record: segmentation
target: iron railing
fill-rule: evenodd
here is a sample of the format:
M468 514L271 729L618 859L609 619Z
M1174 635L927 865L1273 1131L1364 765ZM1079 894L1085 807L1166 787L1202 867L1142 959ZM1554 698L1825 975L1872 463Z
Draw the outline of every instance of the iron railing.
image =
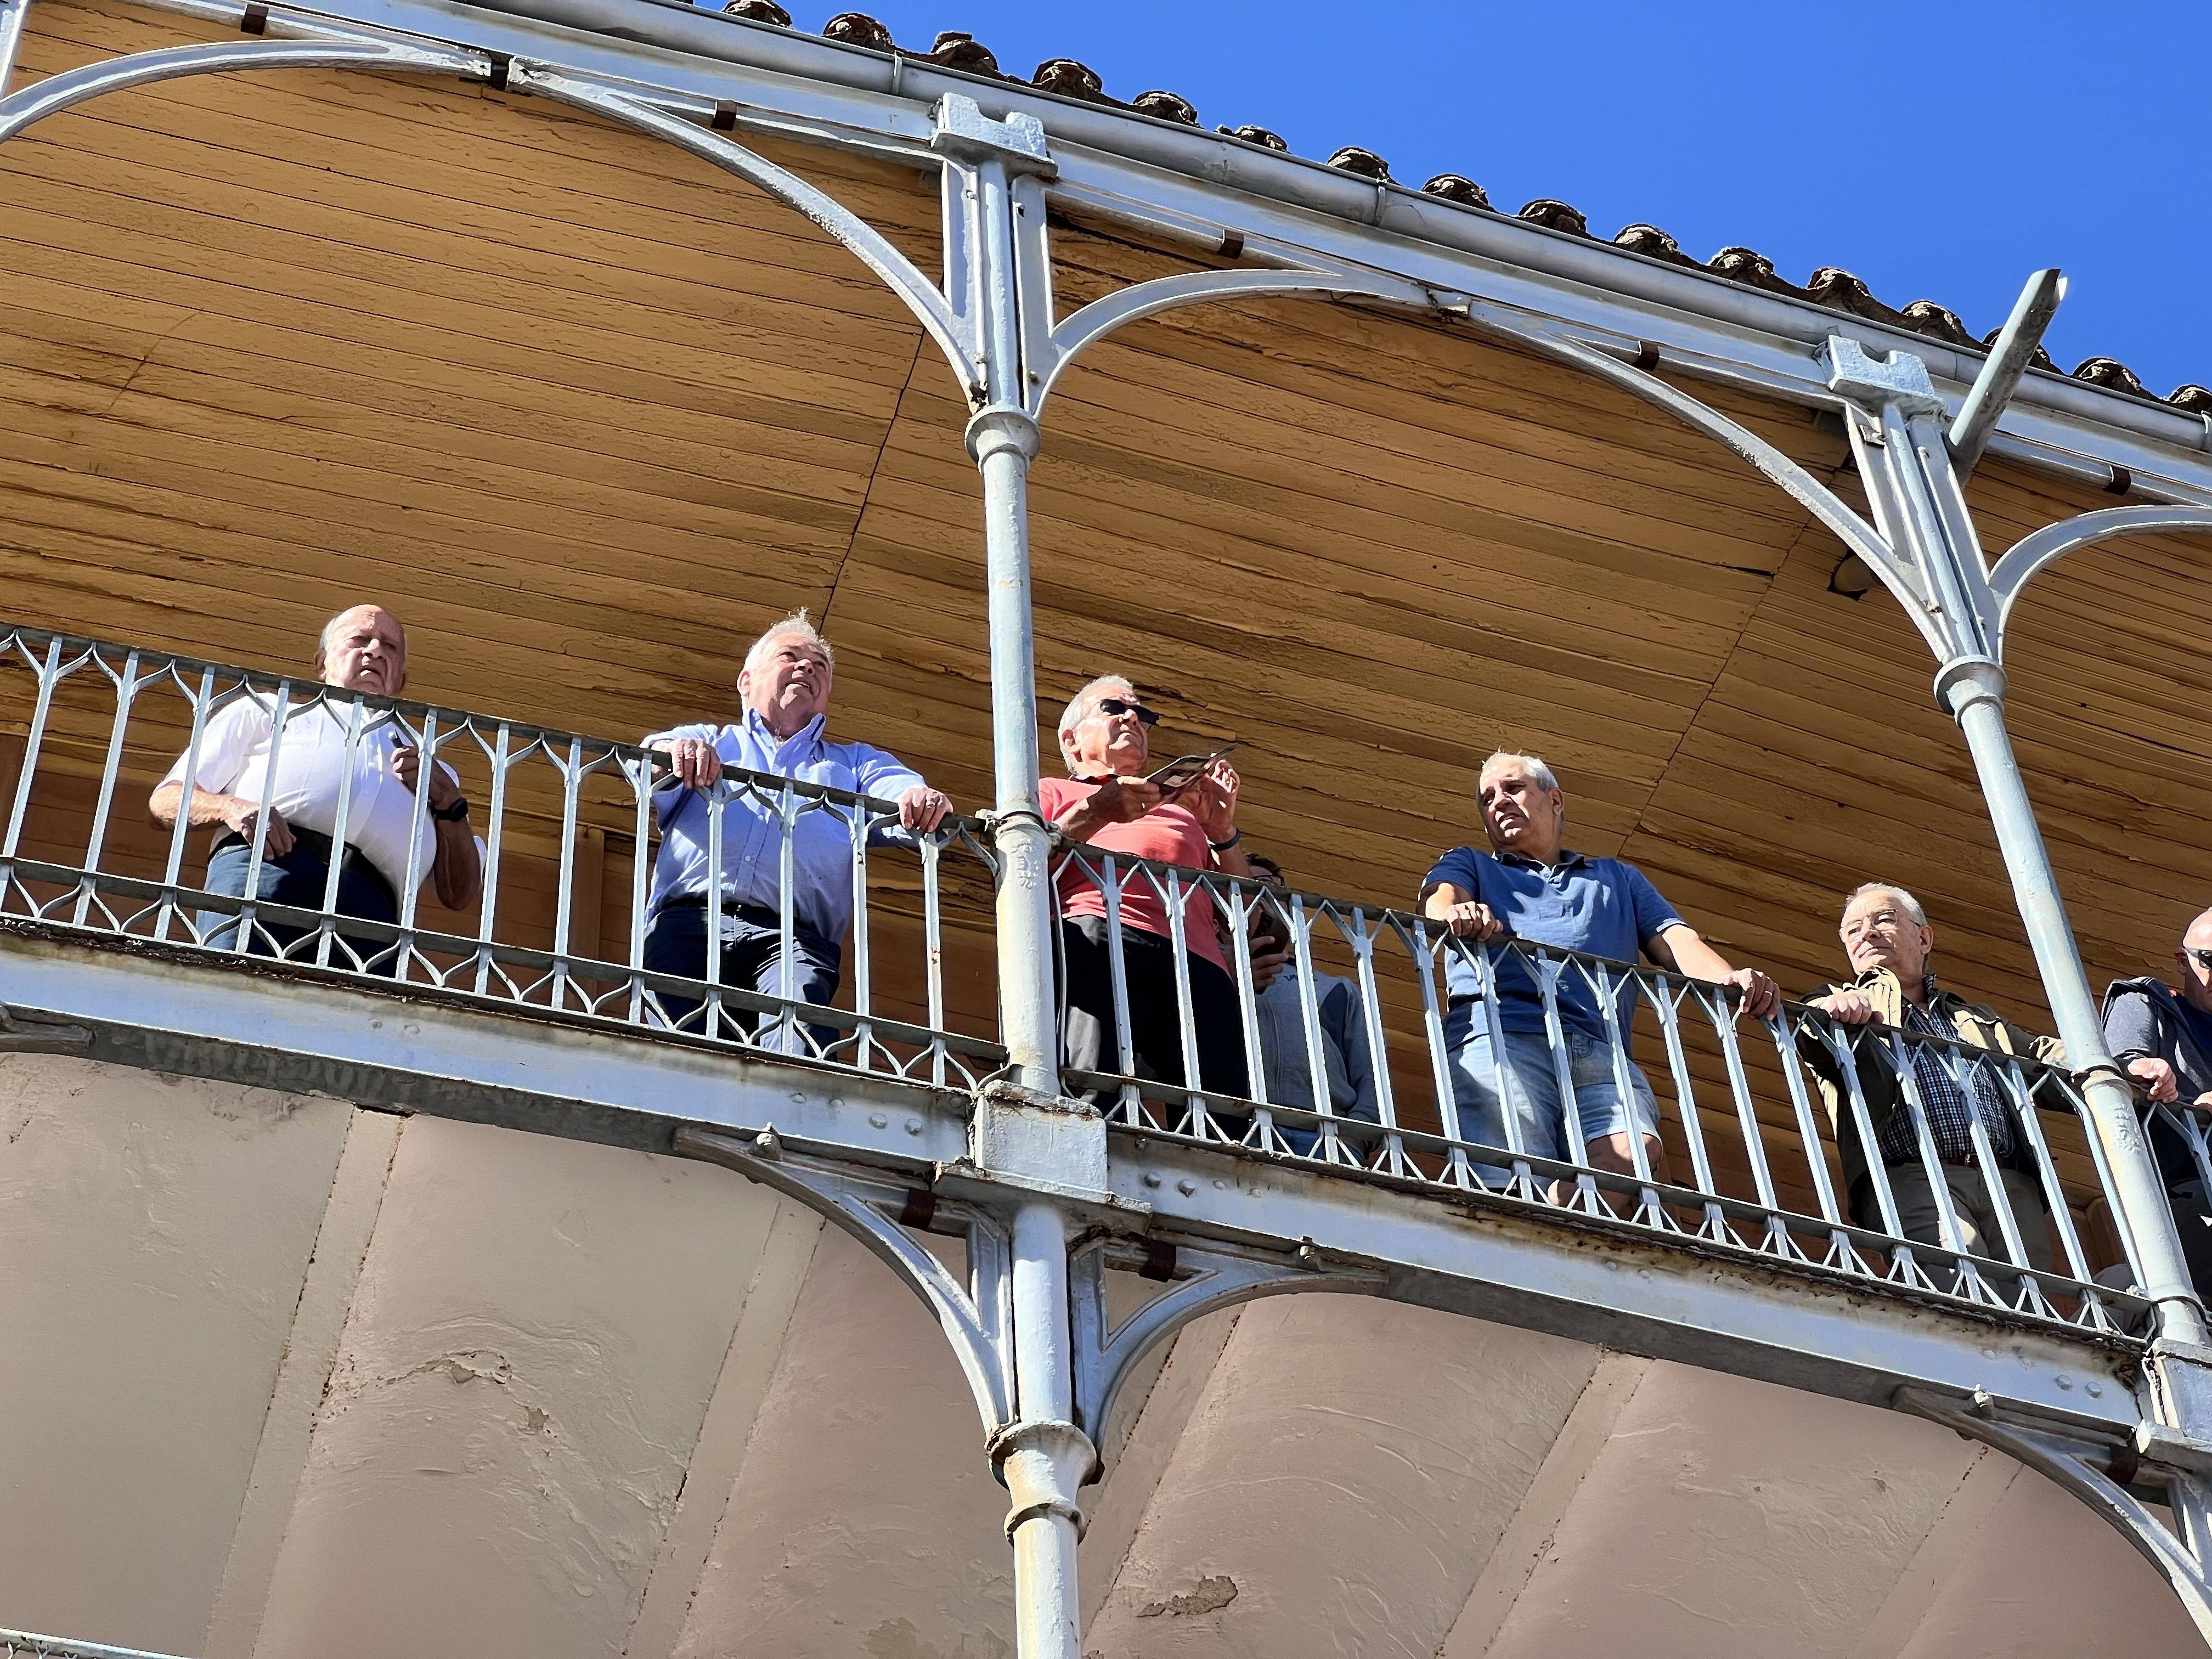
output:
M172 1656L33 1633L0 1630L0 1659L172 1659Z
M900 830L896 804L787 779L732 770L706 796L708 860L721 908L724 836L765 821L780 851L778 976L763 988L718 983L722 930L707 927L705 978L647 970L649 859L665 763L639 746L38 629L0 629L0 732L21 735L0 851L0 916L143 939L200 953L246 958L808 1058L918 1081L970 1087L1004 1060L997 1044L948 1024L940 894L953 863L960 882L988 885L993 857L975 821L952 818L929 835ZM286 737L315 720L337 723L344 760L331 841L343 845L365 747L389 726L423 758L453 768L481 811L481 896L466 911L434 926L426 894L428 793L417 789L394 921L340 914L340 861L332 858L319 903L292 904L209 892L188 866L189 813L156 834L146 803L161 775L180 756L186 778L200 778L210 720L249 699L269 718L269 755L258 808L268 816ZM817 817L834 822L851 884L854 928L844 957L845 1006L808 1004L795 986L793 850ZM253 838L242 891L259 893L266 844ZM608 869L627 862L626 890L593 904ZM895 940L881 937L887 916L900 923Z
M1114 1069L1067 1073L1068 1085L1091 1093L1121 1131L1238 1145L1305 1164L1377 1176L1673 1240L2101 1331L2136 1329L2148 1305L2127 1289L2143 1282L2135 1246L2112 1204L2106 1152L2073 1078L2034 1059L1876 1025L1856 1030L1797 1003L1762 1021L1743 1016L1732 988L1509 939L1474 944L1425 915L1080 848L1062 852L1059 887L1092 896L1104 912L1113 975ZM1984 1086L2001 1109L2039 1206L2014 1205L2002 1180L1988 1183L2000 1238L1970 1252L1923 1098L1929 1065L1974 1102ZM1590 1166L1561 994L1578 987L1601 1015L1607 1080L1626 1098L1637 1081L1636 1030L1659 1060L1652 1082L1661 1121L1657 1161L1640 1135L1626 1136L1632 1169L1614 1174ZM1844 1182L1838 1139L1814 1079L1819 1067L1835 1081L1844 1133L1876 1147L1863 1065L1893 1081L1937 1217L1934 1240L1905 1239L1889 1164L1870 1156L1856 1212ZM1141 1064L1133 1029L1125 909L1133 895L1170 922L1171 949L1139 960L1171 965L1182 1041L1169 1079ZM1187 951L1201 928L1212 928L1235 987L1247 1091L1206 1088ZM1484 1036L1477 1077L1501 1100L1536 1083L1559 1099L1563 1158L1532 1151L1512 1110L1501 1115L1502 1145L1462 1133L1470 1033ZM1541 1006L1540 1078L1504 1030L1499 981L1526 975ZM1254 936L1264 932L1290 957L1272 991L1260 987ZM2121 1259L2099 1261L2075 1212L2102 1211ZM2204 1116L2161 1107L2188 1138L2212 1190ZM1998 1167L1990 1127L1978 1109L1967 1114L1975 1165ZM1438 989L1453 959L1472 969L1474 992L1455 999ZM2057 1244L2050 1271L2035 1267L2027 1243L2047 1226ZM1262 1023L1262 995L1289 1001L1293 1018ZM1325 997L1348 1016L1323 1029ZM1447 1036L1455 1002L1467 1026Z
M2110 1281L2142 1281L2095 1130L2071 1078L2032 1060L1878 1027L1855 1032L1802 1006L1750 1021L1723 988L1674 974L1506 940L1475 945L1406 911L1066 846L1059 884L1098 896L1112 977L1110 1061L1064 1080L1099 1100L1120 1131L1182 1137L1345 1176L1396 1182L1826 1274L2109 1333L2136 1327L2148 1304ZM967 1089L1000 1067L988 945L993 854L982 821L953 817L927 836L899 831L894 804L777 777L733 772L708 792L707 867L720 872L726 827L771 830L783 976L763 990L717 983L720 931L708 927L705 977L672 976L645 967L657 757L630 744L20 627L0 632L0 746L6 817L0 845L0 921L155 941L186 953L262 963ZM335 872L316 906L218 896L191 879L185 818L156 833L143 809L149 791L178 755L193 775L210 720L244 698L267 712L273 750L305 719L339 721L349 764L387 722L483 804L482 898L448 926L428 925L419 845L411 847L393 922L340 915ZM1999 1248L1970 1251L1940 1166L1921 1088L1929 1063L1972 1100L1983 1085L2001 1104L2040 1204L2027 1214L1994 1182ZM1601 1011L1611 1082L1627 1094L1638 1031L1655 1065L1662 1151L1656 1161L1637 1135L1625 1173L1590 1166L1560 994L1574 987ZM1888 1167L1871 1158L1857 1213L1809 1068L1826 1065L1860 1145L1875 1145L1859 1065L1894 1079L1938 1214L1935 1240L1905 1240ZM805 1002L792 979L796 848L803 827L834 822L853 897L842 1006ZM1124 908L1139 893L1165 917L1176 1031L1172 1080L1138 1063ZM1496 1146L1472 1137L1455 1074L1468 1047L1454 1019L1489 1036L1483 1082L1500 1096L1548 1081L1560 1102L1561 1157L1526 1145L1510 1111ZM1200 929L1215 929L1235 991L1243 1093L1206 1079L1187 953ZM1500 1030L1499 975L1522 971L1539 991L1550 1079L1528 1077ZM948 1010L948 931L967 945L969 1030ZM1255 963L1255 928L1287 947L1282 988L1269 991ZM2169 1109L2211 1187L2205 1121ZM1456 959L1477 988L1457 1015L1439 983ZM1988 1125L1970 1113L1976 1162L1996 1164ZM2027 1242L2048 1226L2053 1267L2037 1268ZM2114 1243L2101 1249L2081 1222L2102 1209ZM343 787L331 839L344 842L349 783Z

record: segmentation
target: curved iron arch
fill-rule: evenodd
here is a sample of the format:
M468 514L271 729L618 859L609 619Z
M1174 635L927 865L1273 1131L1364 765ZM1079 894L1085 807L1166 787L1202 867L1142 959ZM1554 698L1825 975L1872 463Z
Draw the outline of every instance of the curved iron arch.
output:
M962 337L963 328L942 294L896 246L826 192L726 137L625 94L543 65L516 60L508 72L528 90L673 144L743 179L807 218L845 247L900 297L944 354L970 404L982 400L982 382ZM225 43L156 49L66 70L0 100L0 144L40 120L108 94L202 74L289 68L364 69L418 74L489 77L493 68L490 56L476 50L362 37Z

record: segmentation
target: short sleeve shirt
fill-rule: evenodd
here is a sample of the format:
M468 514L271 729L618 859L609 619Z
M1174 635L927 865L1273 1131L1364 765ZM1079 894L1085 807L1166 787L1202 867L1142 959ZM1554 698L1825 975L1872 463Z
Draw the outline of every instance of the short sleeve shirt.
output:
M1514 935L1527 941L1631 963L1638 962L1647 942L1682 921L1638 868L1626 861L1564 851L1558 864L1548 866L1511 854L1498 855L1462 846L1443 854L1424 879L1424 890L1448 882L1487 906ZM1528 968L1517 956L1498 955L1501 1024L1507 1032L1540 1032L1545 1029L1540 997ZM1606 1036L1606 1022L1595 990L1581 972L1570 965L1560 975L1559 1001L1563 1023L1595 1037ZM1447 989L1452 996L1478 997L1482 988L1476 965L1454 951L1447 967ZM1625 1035L1638 994L1631 979L1616 992L1619 1017Z
M290 824L325 836L335 836L341 794L345 796L344 841L358 849L399 893L405 890L410 840L416 844L417 881L431 875L435 853L434 829L425 808L393 769L396 750L412 738L397 720L373 713L364 715L356 746L348 753L355 705L349 697L328 696L289 704L281 738L275 732L275 697L246 695L227 704L210 718L203 732L192 781L198 788L261 803L274 744L275 779L268 803ZM183 783L190 755L180 756L161 781ZM459 781L452 768L439 763L450 778Z
M1184 805L1168 800L1135 821L1109 825L1094 835L1088 844L1095 849L1202 870L1213 865L1208 839L1195 816ZM1122 925L1171 939L1171 922L1164 900L1148 875L1116 872L1122 875L1121 908ZM1073 858L1064 856L1055 881L1061 916L1105 915L1104 895L1097 880ZM1210 896L1193 891L1184 905L1185 950L1227 970L1216 927L1216 910ZM1053 823L1098 789L1096 781L1050 778L1041 781L1041 807L1047 822Z

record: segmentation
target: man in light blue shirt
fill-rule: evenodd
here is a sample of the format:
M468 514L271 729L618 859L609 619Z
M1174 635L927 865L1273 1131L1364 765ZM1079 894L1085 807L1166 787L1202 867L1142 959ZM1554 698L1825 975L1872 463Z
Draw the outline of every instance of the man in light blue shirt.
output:
M1677 915L1637 866L1615 859L1593 859L1564 848L1565 796L1549 767L1535 757L1499 752L1485 761L1477 784L1490 853L1460 846L1442 856L1423 883L1422 912L1460 936L1477 940L1506 936L1632 964L1642 957L1688 976L1739 988L1743 1013L1763 1019L1780 1006L1777 983L1757 969L1735 969ZM1523 1151L1535 1156L1623 1173L1633 1172L1634 1134L1644 1137L1655 1175L1666 1178L1655 1096L1626 1051L1638 993L1632 978L1614 990L1616 1017L1631 1098L1622 1099L1606 1012L1589 980L1572 963L1558 978L1557 1006L1566 1048L1565 1066L1586 1146L1580 1160L1569 1143L1558 1060L1547 1037L1541 994L1525 962L1510 952L1496 953L1498 1012L1504 1053L1493 1045L1480 968L1455 952L1447 969L1448 1009L1445 1026L1463 1135L1480 1144L1505 1146L1505 1111L1496 1086L1502 1074Z
M671 774L654 799L661 833L648 906L643 966L649 971L697 980L707 977L707 929L713 916L720 930L717 981L821 1006L829 1004L840 984L842 941L852 918L854 828L848 808L816 803L798 812L792 831L793 922L788 992L780 918L783 827L776 799L754 791L732 795L722 808L721 873L718 893L709 860L712 795L726 768L766 774L897 802L902 828L933 830L951 810L948 799L895 756L865 744L828 742L823 734L835 668L831 649L802 611L772 627L752 645L737 683L745 711L735 725L690 725L651 735L643 746L667 756ZM678 1029L703 1030L700 1003L663 994L662 1009ZM788 1021L772 1047L803 1048Z

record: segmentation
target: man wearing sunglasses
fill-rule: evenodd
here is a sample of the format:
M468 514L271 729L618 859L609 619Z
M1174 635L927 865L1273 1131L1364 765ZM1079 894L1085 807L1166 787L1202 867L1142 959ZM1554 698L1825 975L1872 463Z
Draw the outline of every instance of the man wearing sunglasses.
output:
M2175 952L2180 985L2178 992L2154 975L2117 981L2107 990L2104 1008L2104 1030L2107 1047L2154 1106L2212 1108L2212 909L2191 921ZM2153 1111L2148 1121L2148 1135L2163 1178L2194 1282L2201 1293L2212 1293L2212 1200L2187 1133L2163 1113Z
M1121 1071L1103 853L1119 854L1114 884L1121 934L1121 963L1133 1061L1139 1077L1238 1097L1249 1094L1237 994L1223 955L1212 899L1185 879L1176 897L1184 946L1178 956L1166 878L1127 866L1128 858L1241 876L1249 872L1236 823L1238 777L1225 760L1218 758L1180 787L1147 780L1150 730L1159 720L1123 676L1105 676L1087 684L1066 706L1057 732L1068 778L1042 781L1042 813L1070 842L1088 843L1083 854L1062 857L1055 880L1060 922L1061 1041L1065 1067L1107 1073ZM1199 1078L1187 1080L1178 976L1188 985Z

